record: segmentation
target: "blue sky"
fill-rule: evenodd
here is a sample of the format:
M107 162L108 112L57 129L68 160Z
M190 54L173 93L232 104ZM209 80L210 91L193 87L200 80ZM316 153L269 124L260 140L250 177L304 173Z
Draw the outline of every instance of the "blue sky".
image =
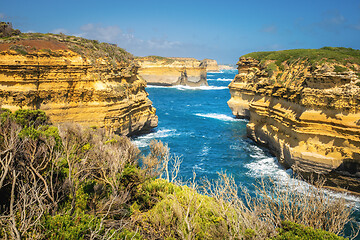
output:
M14 27L22 31L64 33L117 44L137 56L158 55L162 56L193 57L198 59L209 58L216 59L219 63L235 64L239 57L244 54L255 51L276 50L300 48L319 48L325 46L334 46L349 47L360 49L360 0L341 0L265 1L261 0L253 1L244 1L180 0L176 1L138 0L96 1L64 0L60 1L46 0L0 0L0 21L11 21Z

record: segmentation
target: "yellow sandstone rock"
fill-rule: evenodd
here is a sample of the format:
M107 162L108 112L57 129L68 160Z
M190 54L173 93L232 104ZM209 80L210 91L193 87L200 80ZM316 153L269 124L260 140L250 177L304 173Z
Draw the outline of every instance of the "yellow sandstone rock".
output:
M203 62L202 63L206 69L207 72L219 72L219 67L217 61L212 59L205 59L201 61Z
M148 84L153 85L169 86L178 85L184 85L192 87L207 86L206 73L206 68L202 62L193 58L169 58L154 56L145 57L137 58L136 61L140 65L139 74Z
M130 58L121 60L117 56L107 57L111 52L121 49L110 45L75 37L70 41L60 41L55 34L47 39L16 40L0 43L0 106L14 111L20 108L27 109L39 109L45 111L53 123L75 122L87 126L95 126L104 128L109 132L127 135L137 132L150 129L157 126L157 117L145 90L146 82L137 73L138 67ZM100 57L101 49L105 50ZM124 52L126 56L131 54ZM79 53L74 52L75 48Z
M343 66L343 72L335 71L337 64L329 62L312 64L305 60L286 64L282 63L282 70L278 67L274 68L274 61L265 61L261 62L252 58L241 58L237 64L239 72L229 86L231 98L227 103L237 117L248 118L247 135L255 141L268 147L277 157L282 164L308 176L312 173L323 174L327 176L327 184L331 186L339 186L353 191L360 192L360 95L359 78L355 70L360 68L355 64L349 69Z

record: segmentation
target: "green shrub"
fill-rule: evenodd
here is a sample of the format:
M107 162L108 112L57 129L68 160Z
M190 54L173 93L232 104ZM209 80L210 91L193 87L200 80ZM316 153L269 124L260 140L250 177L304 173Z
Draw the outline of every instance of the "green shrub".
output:
M49 118L46 115L44 111L39 110L19 109L14 114L15 119L18 124L19 124L23 127L31 127L31 126L36 128L41 125L45 125L50 124Z
M2 123L8 119L12 118L13 119L14 117L12 113L9 109L4 108L0 108L0 117L1 123Z
M28 53L25 47L21 45L12 45L10 48L10 49L15 50L18 54L23 55L27 55Z
M244 238L247 240L255 239L256 233L253 229L246 229L245 231Z
M79 212L72 216L66 213L62 214L54 215L56 216L47 215L45 219L43 224L45 232L45 236L44 239L59 240L83 239L87 239L86 236L90 233L91 229L96 230L94 229L99 228L100 220L95 217L91 215Z
M297 49L278 51L256 52L250 53L242 56L245 57L250 57L256 59L260 61L267 60L276 60L276 65L280 66L281 63L286 61L289 63L301 60L305 60L311 63L323 61L328 62L338 62L344 65L347 63L353 63L360 64L360 50L356 50L351 48L335 47L324 47L319 49Z
M316 229L298 224L288 221L283 221L280 229L278 229L279 235L272 239L277 240L344 240L344 238L328 232L323 230Z
M338 73L344 72L349 70L345 67L339 66L340 65L335 65L334 67L334 71Z
M270 77L273 76L274 72L277 71L277 65L275 63L271 63L267 65L265 69L265 70L269 75Z

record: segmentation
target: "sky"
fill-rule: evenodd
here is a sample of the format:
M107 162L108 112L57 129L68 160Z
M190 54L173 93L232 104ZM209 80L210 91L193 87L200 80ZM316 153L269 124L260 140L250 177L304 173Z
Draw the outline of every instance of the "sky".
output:
M119 0L115 1L99 0L95 1L67 0L0 0L0 21L12 22L14 28L24 32L61 33L79 36L104 42L115 43L136 56L157 55L167 57L193 57L199 59L209 58L214 59L223 64L236 64L239 57L250 52L304 48L319 48L324 46L360 48L360 0L305 0L299 1L289 0L285 1L281 0L259 0L255 1L229 0L216 1L208 0L180 0L176 1L168 0L164 1L154 0Z

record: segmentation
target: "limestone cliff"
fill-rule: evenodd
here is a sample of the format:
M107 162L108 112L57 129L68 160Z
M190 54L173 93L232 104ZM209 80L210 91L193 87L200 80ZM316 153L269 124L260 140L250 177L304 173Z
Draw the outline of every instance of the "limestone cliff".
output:
M339 186L353 191L360 192L360 77L360 51L342 48L324 48L316 50L292 50L276 52L253 53L241 58L237 64L239 72L229 86L231 97L228 103L235 116L248 118L247 135L255 141L268 147L278 158L283 165L290 167L308 177L312 173L323 174L327 176L327 185L332 186Z
M236 70L236 66L234 65L218 65L220 71L221 70Z
M104 128L108 131L126 135L150 129L157 126L157 117L145 90L146 82L137 75L138 66L134 63L132 55L120 48L113 45L71 36L48 34L22 34L15 37L0 40L0 105L13 111L20 108L44 110L54 123L75 122L87 126L95 126Z
M140 66L139 74L148 84L153 85L171 86L176 85L185 85L193 87L202 86L207 86L206 73L206 69L202 62L197 60L193 58L169 58L154 56L150 56L148 57L143 57L135 59Z
M219 72L219 67L217 61L212 59L204 59L202 62L202 63L205 67L207 72Z

